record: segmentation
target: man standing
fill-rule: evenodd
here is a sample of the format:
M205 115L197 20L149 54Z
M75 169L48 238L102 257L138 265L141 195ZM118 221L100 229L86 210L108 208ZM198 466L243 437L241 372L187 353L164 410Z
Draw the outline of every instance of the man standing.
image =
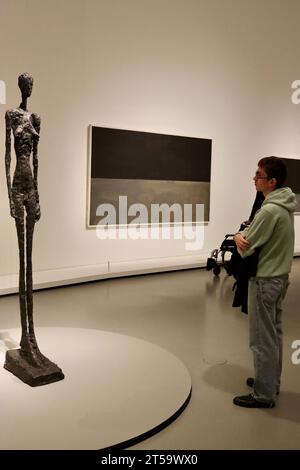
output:
M253 393L245 396L236 396L233 401L234 405L250 408L272 408L276 405L274 400L279 391L282 366L282 301L285 296L288 285L288 275L291 269L294 249L294 212L296 205L296 197L289 187L284 187L287 172L285 164L282 160L276 157L265 157L258 162L258 169L254 177L256 190L263 192L265 199L260 210L256 214L250 226L234 237L239 253L243 258L251 255L258 249L258 263L256 276L249 279L248 307L250 326L250 347L254 356L254 366L255 378L249 377L246 382L248 386L253 387Z

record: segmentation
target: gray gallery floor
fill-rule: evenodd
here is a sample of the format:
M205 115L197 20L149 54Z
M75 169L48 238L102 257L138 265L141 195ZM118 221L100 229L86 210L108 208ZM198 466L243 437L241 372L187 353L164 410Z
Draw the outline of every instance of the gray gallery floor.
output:
M252 373L252 357L248 347L248 318L237 309L231 308L233 279L222 273L219 279L203 269L108 280L82 285L36 292L34 296L35 326L100 329L132 336L157 344L174 354L185 364L191 375L193 387L193 394L189 405L178 419L158 434L136 445L134 449L300 449L300 365L294 365L291 360L293 340L300 340L300 317L299 313L300 293L300 258L294 260L289 291L286 299L284 324L285 332L284 369L281 394L274 410L251 410L235 407L231 400L235 394L249 393L244 381ZM0 298L0 330L19 327L18 297L14 295Z

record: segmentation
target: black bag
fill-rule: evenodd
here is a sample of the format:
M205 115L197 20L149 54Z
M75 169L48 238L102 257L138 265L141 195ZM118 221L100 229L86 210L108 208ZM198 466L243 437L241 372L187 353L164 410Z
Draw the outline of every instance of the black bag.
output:
M237 250L233 253L231 260L233 265L232 269L234 269L234 276L236 281L232 289L236 291L235 292L232 307L241 307L241 312L248 314L248 282L250 277L256 276L258 264L259 251L257 248L254 253L248 257L242 258L239 254Z
M240 256L236 248L233 253L230 261L233 275L235 277L236 281L233 287L235 291L232 307L241 307L241 311L244 313L248 313L248 282L250 277L256 276L258 264L259 252L258 248L251 256L244 258ZM257 192L256 196L249 219L250 223L254 218L256 213L260 208L265 198L262 192ZM241 231L245 229L247 225L242 224L239 230Z

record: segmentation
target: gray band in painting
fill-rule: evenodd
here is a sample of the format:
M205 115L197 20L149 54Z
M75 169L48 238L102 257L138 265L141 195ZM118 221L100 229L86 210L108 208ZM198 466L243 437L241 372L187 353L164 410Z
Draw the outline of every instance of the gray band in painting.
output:
M101 204L111 204L115 207L117 216L116 223L119 224L118 210L119 206L119 196L127 196L128 200L128 208L133 204L141 204L146 205L150 219L151 209L151 204L167 204L171 206L174 204L179 204L183 207L184 204L191 204L193 208L192 215L192 220L184 220L187 222L196 221L196 204L204 204L204 218L207 222L209 218L210 182L204 182L176 181L126 179L96 178L92 178L91 183L90 206L90 226L96 226L102 218L96 216L97 207ZM132 216L128 216L127 223L129 223L136 217ZM175 222L171 213L170 222ZM151 219L147 222L151 223Z

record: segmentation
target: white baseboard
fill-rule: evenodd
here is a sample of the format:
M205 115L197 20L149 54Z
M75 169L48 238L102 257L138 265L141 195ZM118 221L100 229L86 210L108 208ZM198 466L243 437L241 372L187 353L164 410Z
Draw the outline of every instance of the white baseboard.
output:
M53 287L75 284L104 279L128 276L180 270L198 268L206 266L207 259L210 255L210 252L205 254L160 258L155 258L117 262L109 262L92 265L70 267L52 270L47 270L34 272L33 277L33 289L36 290ZM18 292L18 274L11 274L9 275L0 276L0 296ZM295 252L295 256L300 256L300 247L296 247Z
M183 269L195 268L203 266L207 259L207 255L191 255L189 256L185 256L161 258L148 259L136 260L120 262L109 262L109 273L119 275L126 275L134 273L155 272Z
M53 287L75 284L97 280L134 275L177 270L196 268L202 267L206 265L208 254L196 255L162 258L156 258L118 262L110 262L92 265L70 267L52 270L47 270L34 272L33 277L33 289L36 290ZM0 276L0 295L12 294L18 292L18 274L12 274L8 275Z
M37 271L33 273L33 289L36 290L46 288L79 283L95 280L108 273L108 266L107 262L102 264L83 266L71 267L52 270ZM18 274L13 274L0 277L0 295L4 295L18 292Z

